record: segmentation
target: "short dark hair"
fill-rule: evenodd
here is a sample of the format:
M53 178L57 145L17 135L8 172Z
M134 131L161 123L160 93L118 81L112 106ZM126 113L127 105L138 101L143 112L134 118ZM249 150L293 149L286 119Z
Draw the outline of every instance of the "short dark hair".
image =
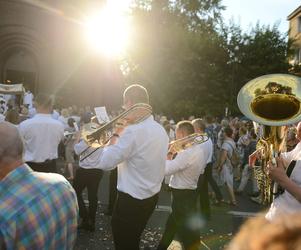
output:
M44 108L50 108L50 110L53 106L53 99L48 95L43 93L39 93L34 99L35 103L39 106L43 107Z
M74 126L75 120L72 118L68 118L67 124L68 122L69 127L73 128Z
M189 121L181 121L177 123L177 128L181 130L186 132L189 135L194 133L194 128L191 122Z
M205 123L202 119L198 118L196 120L195 118L192 122L192 125L194 125L198 128L203 131L205 131L206 127Z
M233 133L233 131L231 127L228 126L223 129L225 130L223 130L227 137L232 137Z
M134 104L139 103L144 103L148 104L149 102L149 96L147 91L146 88L138 84L133 84L126 88L123 94L124 101L125 100L129 100L133 102Z

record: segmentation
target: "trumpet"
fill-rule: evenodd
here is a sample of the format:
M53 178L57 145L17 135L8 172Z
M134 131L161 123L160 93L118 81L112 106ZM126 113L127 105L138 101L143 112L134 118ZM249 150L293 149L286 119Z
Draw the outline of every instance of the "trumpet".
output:
M205 132L204 134L198 133L194 133L183 138L173 141L169 144L169 153L178 153L192 146L197 144L201 144L207 141L208 141L209 138Z
M90 123L85 125L82 130L81 135L82 139L86 142L89 147L80 154L82 155L88 151L91 147L96 149L90 153L82 158L81 161L85 159L97 150L104 147L113 135L113 129L115 126L124 127L131 124L135 124L141 122L147 118L152 114L152 108L150 105L143 103L139 103L134 105L113 119L109 122L103 125L99 125L95 123Z

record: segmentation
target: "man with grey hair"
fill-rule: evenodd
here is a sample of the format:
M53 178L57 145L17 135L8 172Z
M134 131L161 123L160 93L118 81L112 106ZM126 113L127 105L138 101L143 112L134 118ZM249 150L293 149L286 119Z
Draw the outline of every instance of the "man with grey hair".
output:
M75 243L77 231L77 215L78 211L76 197L74 190L63 176L56 174L49 174L33 172L23 161L23 143L20 135L17 129L11 124L3 121L0 125L0 224L0 249L72 249Z

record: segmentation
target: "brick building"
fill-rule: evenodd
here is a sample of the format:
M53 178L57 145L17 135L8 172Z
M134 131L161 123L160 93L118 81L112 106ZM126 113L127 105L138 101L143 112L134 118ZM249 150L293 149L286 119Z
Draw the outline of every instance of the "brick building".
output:
M300 6L292 12L287 18L289 22L289 38L293 40L294 57L290 58L290 62L293 66L292 70L296 73L301 73L301 72L299 68L301 64L301 6Z

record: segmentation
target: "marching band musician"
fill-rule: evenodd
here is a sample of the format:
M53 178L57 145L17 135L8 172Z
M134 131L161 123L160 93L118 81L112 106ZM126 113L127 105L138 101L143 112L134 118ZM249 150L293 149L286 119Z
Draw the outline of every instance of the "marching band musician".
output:
M80 155L79 163L79 167L76 171L75 180L74 178L73 186L76 192L79 208L79 214L82 220L78 228L81 229L87 230L91 232L95 232L95 222L98 200L98 190L99 184L103 175L103 171L95 167L94 164L97 160L101 154L101 150L94 151L95 149L91 147L88 147L84 141L80 139L80 134L78 133L76 137L74 148L74 152L78 155ZM87 209L83 200L82 193L85 188L87 188L88 194L89 205L89 209ZM91 115L87 113L83 117L83 126L89 123L91 119ZM84 156L90 154L88 158ZM85 155L81 153L85 151Z
M293 151L282 153L281 157L276 159L277 162L275 167L271 162L268 166L269 176L277 183L281 186L268 212L265 217L269 220L273 220L281 215L294 213L301 212L301 143L299 142ZM297 126L297 130L296 137L300 142L301 138L301 121Z
M181 241L183 242L185 249L198 249L199 243L199 223L198 219L199 217L196 212L197 186L199 176L204 173L208 157L205 156L204 148L200 144L196 144L178 153L176 157L172 160L173 156L170 152L166 163L165 174L171 176L169 185L171 188L173 198L172 201L172 211L167 220L165 230L157 250L166 250L172 241L176 233L178 233ZM194 133L194 128L190 121L180 121L176 127L176 139L178 140ZM170 150L172 152L172 145Z
M220 193L219 189L215 181L212 176L212 164L213 148L213 144L211 138L209 137L207 141L199 145L203 150L203 152L202 156L205 157L206 161L206 165L205 167L204 174L200 174L198 182L198 193L200 204L200 209L203 216L208 220L211 216L210 205L208 190L208 183L210 182L211 185L213 189ZM198 118L198 119L193 119L192 124L196 133L204 134L206 126L202 119Z
M58 157L58 147L59 143L63 140L64 136L64 127L60 122L56 120L51 117L52 107L52 101L50 97L43 94L39 94L35 99L35 105L37 110L37 114L32 118L24 121L19 124L19 131L23 139L25 148L25 152L24 157L26 162L34 171L43 172L50 172L55 173L57 172L56 165L56 160Z
M114 244L116 250L139 250L140 237L145 227L147 222L154 210L158 200L158 196L164 176L164 171L169 139L163 127L155 121L152 115L138 123L129 125L125 128L116 128L112 137L104 149L95 163L95 166L104 170L113 170L118 164L118 176L117 185L118 193L112 217L112 228ZM147 90L142 85L130 85L123 93L124 108L127 109L138 103L149 103L149 98Z

